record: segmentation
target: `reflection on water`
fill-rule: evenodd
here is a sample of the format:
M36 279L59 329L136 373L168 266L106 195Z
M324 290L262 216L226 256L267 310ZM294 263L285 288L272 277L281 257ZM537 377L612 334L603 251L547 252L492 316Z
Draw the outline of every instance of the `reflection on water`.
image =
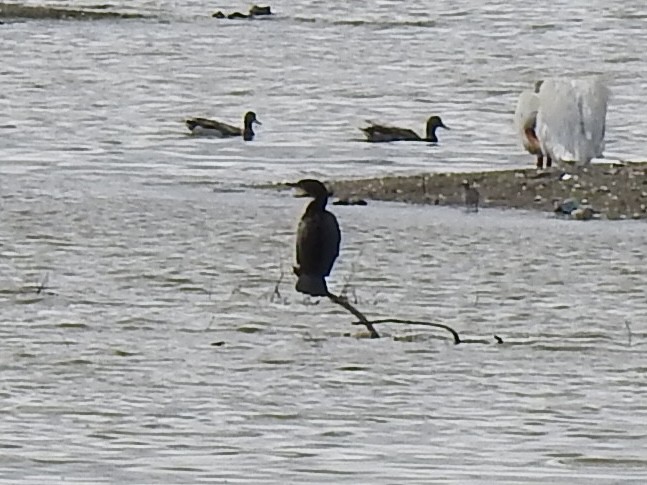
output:
M344 337L353 318L330 303L305 299L292 290L293 232L304 202L287 194L246 189L246 184L307 176L336 177L393 172L500 167L532 163L516 144L510 122L517 92L545 73L608 72L614 94L609 114L608 153L638 156L644 123L634 106L643 97L643 5L629 2L620 7L571 1L551 5L450 3L402 10L398 3L276 3L277 19L248 23L218 23L206 16L203 2L129 2L129 9L154 15L156 20L117 22L15 22L0 26L3 87L0 97L0 273L2 401L0 482L18 483L644 483L647 475L644 405L646 281L643 223L562 222L541 214L485 210L475 216L456 209L371 203L368 207L333 207L343 229L342 252L330 280L333 291L347 288L365 314L445 322L476 343L454 346L444 332L390 324L379 328L388 338L373 341ZM436 147L414 144L372 145L358 142L364 118L421 128L430 113L439 113L451 128ZM182 119L201 115L236 121L250 107L264 120L254 143L187 137ZM280 298L271 298L281 271Z

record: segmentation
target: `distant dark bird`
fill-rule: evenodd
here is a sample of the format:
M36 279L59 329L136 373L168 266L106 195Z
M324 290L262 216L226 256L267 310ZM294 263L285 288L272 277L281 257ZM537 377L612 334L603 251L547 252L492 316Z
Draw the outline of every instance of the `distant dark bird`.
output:
M218 11L213 14L212 13L212 17L220 19L249 19L260 16L268 16L272 15L271 8L270 6L263 6L253 5L250 9L248 15L237 11L231 13L226 15L222 11Z
M350 197L346 198L341 198L333 202L332 205L355 206L364 206L368 205L367 201L363 199L359 198Z
M270 6L262 6L254 5L250 8L249 12L250 16L257 16L272 15L271 8Z
M252 124L262 124L256 117L255 113L251 111L245 114L242 129L238 127L214 120L203 118L195 118L187 119L185 122L189 130L195 135L212 136L221 138L242 136L245 141L251 141L255 135Z
M463 197L464 203L467 209L472 209L476 212L478 212L479 205L480 199L480 194L478 190L470 184L469 180L463 180L462 184L461 184L464 190Z
M234 12L232 13L227 15L227 18L230 19L245 19L251 17L248 15L244 14L240 12Z
M426 134L424 138L420 137L417 133L410 129L377 124L367 120L369 127L359 128L365 134L367 141L372 142L412 141L439 142L436 133L437 128L441 127L449 130L449 128L444 124L439 116L431 116L428 120L426 126Z
M296 253L296 265L293 272L298 276L296 287L297 291L313 296L328 296L328 291L325 278L329 275L339 252L341 237L340 229L336 218L332 213L326 210L327 201L330 194L322 182L312 179L304 179L287 185L296 188L301 191L295 195L299 197L310 197L315 199L308 204L297 228Z

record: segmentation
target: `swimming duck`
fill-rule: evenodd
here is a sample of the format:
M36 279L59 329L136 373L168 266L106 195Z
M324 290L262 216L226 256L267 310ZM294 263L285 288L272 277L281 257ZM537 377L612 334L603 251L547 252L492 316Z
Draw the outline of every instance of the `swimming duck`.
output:
M550 168L552 160L563 163L575 163L581 165L589 164L592 158L603 157L606 116L609 94L609 90L602 78L598 76L579 79L561 79L553 78L537 82L534 92L525 91L520 95L515 112L514 121L523 145L531 153L537 155L537 168L543 168L542 158L546 157L546 166Z
M271 8L270 6L262 6L254 5L250 8L249 12L249 16L259 16L272 15Z
M240 12L234 12L232 13L227 15L227 19L244 19L252 17L250 16L252 15L247 15Z
M328 291L325 278L329 275L339 252L341 237L340 229L336 217L326 209L328 198L331 195L323 183L314 179L305 179L287 185L298 189L297 197L310 197L315 199L308 204L297 228L296 251L296 264L294 271L298 278L295 288L299 292L313 296L328 296Z
M465 206L468 210L472 209L474 212L478 212L479 203L480 199L480 193L475 187L471 185L469 181L465 179L461 184L464 190L463 198Z
M256 117L256 114L251 111L244 114L244 129L221 122L204 118L192 118L185 121L188 128L194 135L202 135L218 137L222 138L242 136L245 141L251 141L255 135L252 126L254 124L263 125Z
M431 116L426 123L426 134L425 138L421 138L417 133L410 129L396 127L377 124L367 120L370 126L359 129L365 134L367 141L372 142L412 141L423 141L435 143L439 141L436 135L436 129L440 127L450 130L444 123L439 116Z
M249 14L245 14L236 11L226 15L221 11L217 11L211 15L213 18L224 19L224 18L231 19L246 19L255 17L260 16L268 16L272 15L271 8L270 6L262 6L254 5L250 7Z

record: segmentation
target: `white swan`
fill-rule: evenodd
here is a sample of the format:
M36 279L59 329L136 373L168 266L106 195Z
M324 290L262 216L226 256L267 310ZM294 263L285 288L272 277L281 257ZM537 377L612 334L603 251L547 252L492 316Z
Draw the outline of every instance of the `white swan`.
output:
M561 79L553 78L537 82L534 92L525 91L520 95L515 112L515 125L524 147L531 153L537 155L537 168L543 168L543 158L546 157L546 166L550 168L552 160L563 163L588 164L594 158L603 156L605 125L609 90L600 76L581 79Z
M543 81L538 81L535 85L534 91L526 90L521 93L518 100L514 115L514 123L523 146L529 153L537 156L537 168L543 168L543 153L539 139L537 138L536 129L537 116L539 108L539 98L537 94ZM551 167L551 160L547 158L547 167Z

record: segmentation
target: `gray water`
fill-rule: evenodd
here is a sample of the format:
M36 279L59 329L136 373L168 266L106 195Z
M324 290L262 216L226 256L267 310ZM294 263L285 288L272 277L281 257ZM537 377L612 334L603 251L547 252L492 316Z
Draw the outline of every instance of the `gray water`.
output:
M370 318L394 317L439 322L455 327L468 342L455 347L441 330L391 324L378 327L387 338L376 340L349 338L353 317L328 302L306 299L292 290L293 230L304 203L287 193L250 189L247 185L311 176L324 178L527 166L532 162L518 145L509 121L518 92L543 75L607 74L613 93L607 124L607 157L639 160L647 122L644 117L647 7L635 0L618 7L605 2L428 2L407 7L401 2L274 2L275 19L237 22L209 19L213 10L245 10L249 5L182 2L117 2L114 6L152 16L144 20L83 22L43 20L0 24L0 376L0 482L15 484L72 483L605 483L646 483L647 412L642 399L647 389L645 223L567 222L540 214L486 209L476 216L457 209L372 203L367 207L334 207L343 231L342 253L329 280L332 291L345 291ZM405 125L420 130L429 114L438 113L453 130L440 132L440 145L412 144L372 145L358 142L364 118ZM254 142L189 138L181 120L199 115L235 122L250 108L264 121Z

